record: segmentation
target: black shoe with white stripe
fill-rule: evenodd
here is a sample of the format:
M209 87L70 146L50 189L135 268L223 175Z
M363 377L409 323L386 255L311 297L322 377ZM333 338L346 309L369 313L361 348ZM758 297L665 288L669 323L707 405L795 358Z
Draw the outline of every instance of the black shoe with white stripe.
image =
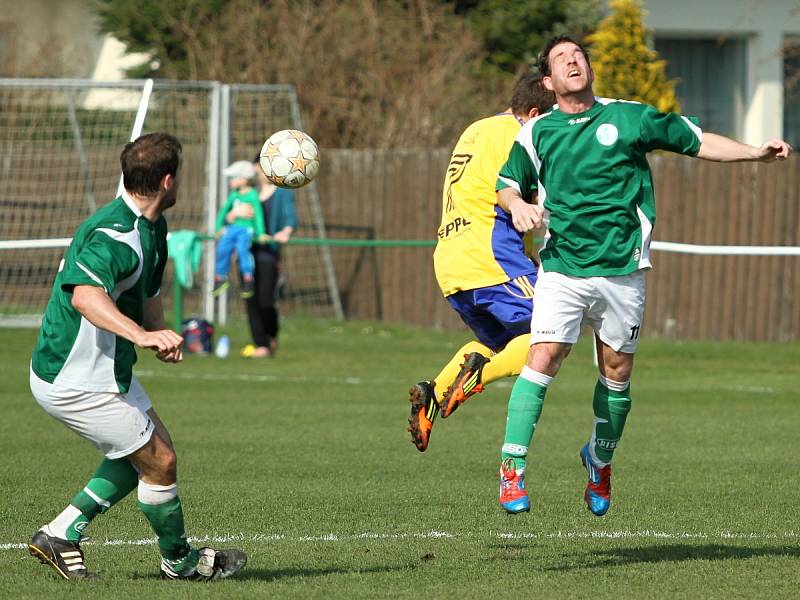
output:
M88 571L84 563L84 554L77 542L73 542L48 535L44 530L38 530L28 545L29 553L42 563L51 566L63 579L87 579L96 578L97 575Z
M239 550L232 549L215 550L207 546L198 550L198 561L196 566L184 572L176 572L168 561L162 559L161 568L161 578L172 580L191 580L208 582L227 578L233 576L245 566L247 559L246 555Z

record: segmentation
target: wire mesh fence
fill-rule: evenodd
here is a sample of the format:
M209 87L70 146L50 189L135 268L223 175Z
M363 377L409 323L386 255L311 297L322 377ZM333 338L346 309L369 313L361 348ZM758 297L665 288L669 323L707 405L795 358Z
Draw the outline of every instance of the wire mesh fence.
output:
M67 239L86 217L115 197L120 174L119 153L130 137L142 93L143 81L104 83L79 80L34 80L0 79L0 204L4 217L0 222L0 242L11 249L0 250L0 316L38 315L42 313L63 250L37 240ZM183 168L178 202L167 214L170 229L212 233L217 208L227 195L226 183L219 174L229 157L252 159L272 130L300 126L294 90L291 86L246 86L233 90L216 82L156 82L148 103L143 132L167 131L177 136L183 144ZM338 302L331 264L326 271L320 246L285 253L293 274L295 294L287 300L291 305L319 314L335 314L333 298ZM213 303L208 293L211 287L213 247L208 245L200 285L184 294L185 312L213 316ZM319 207L312 189L299 192L297 206L301 224L299 234L312 237L320 234ZM170 305L172 271L168 269L164 283L165 305ZM234 313L242 313L241 302L231 302L226 308Z
M30 240L67 238L88 214L114 197L119 175L118 154L130 134L143 82L104 84L64 80L0 80L0 272L0 318L41 314L66 242L54 245ZM759 340L800 340L800 258L794 255L696 256L664 248L655 257L656 268L649 274L645 334L683 338ZM314 186L297 192L298 237L334 240L434 240L441 212L441 184L449 153L446 149L354 150L322 149L322 168ZM184 176L178 203L167 215L171 230L188 229L209 234L217 208L228 192L220 168L233 160L252 159L273 130L301 126L290 86L225 86L212 82L188 83L156 82L143 131L169 130L184 142ZM800 171L797 157L778 165L722 165L658 154L651 160L660 210L654 239L693 244L800 247ZM384 320L453 329L463 327L440 294L433 272L430 247L384 247L292 244L283 253L288 282L282 307L290 312ZM209 292L213 263L209 242L200 286L186 292L184 312L213 316ZM229 314L241 315L244 304L234 297L226 304ZM165 306L171 306L172 269L164 282Z

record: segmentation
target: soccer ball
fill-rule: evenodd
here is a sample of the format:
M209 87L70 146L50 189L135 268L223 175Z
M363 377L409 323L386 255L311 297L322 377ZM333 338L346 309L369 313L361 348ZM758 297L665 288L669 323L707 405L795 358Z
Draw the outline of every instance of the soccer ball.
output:
M288 188L299 188L311 182L315 177L319 169L319 150L315 141L308 135L302 131L289 129L278 131L270 136L263 145L259 158L260 165L267 178L277 186Z

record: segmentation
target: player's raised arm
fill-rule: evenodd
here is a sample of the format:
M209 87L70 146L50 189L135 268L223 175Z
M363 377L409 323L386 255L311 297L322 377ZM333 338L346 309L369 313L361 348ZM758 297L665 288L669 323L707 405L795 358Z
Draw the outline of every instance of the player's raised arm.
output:
M697 156L706 160L718 162L739 162L748 161L771 162L777 160L784 160L788 157L792 150L791 146L785 141L778 139L774 139L759 147L739 142L721 135L703 131L701 146Z

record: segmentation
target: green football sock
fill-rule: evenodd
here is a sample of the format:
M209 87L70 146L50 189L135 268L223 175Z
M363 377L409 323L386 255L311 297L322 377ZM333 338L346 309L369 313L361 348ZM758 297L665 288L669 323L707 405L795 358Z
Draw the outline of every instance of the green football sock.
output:
M159 549L163 558L172 561L179 561L191 553L191 548L186 539L183 511L180 499L177 495L177 485L163 486L149 484L139 481L139 507L147 519L158 538Z
M199 556L198 549L190 548L189 552L181 558L175 560L163 558L175 572L180 574L184 573L188 570L193 569L198 564Z
M524 367L514 386L509 400L505 436L501 454L502 461L508 458L513 458L515 467L518 471L525 469L528 449L533 437L536 425L541 414L544 398L549 384L553 378Z
M620 441L628 413L631 407L630 388L629 382L615 382L602 377L598 381L595 388L593 403L595 422L591 443L592 448L597 459L604 463L610 463L615 449Z
M110 508L130 493L138 485L138 475L132 464L126 458L113 460L105 458L85 487L74 496L70 503L72 510L68 508L61 516L65 516L63 533L57 525L51 524L51 530L57 531L56 536L72 541L80 541L82 535L91 520L99 514L107 512Z

